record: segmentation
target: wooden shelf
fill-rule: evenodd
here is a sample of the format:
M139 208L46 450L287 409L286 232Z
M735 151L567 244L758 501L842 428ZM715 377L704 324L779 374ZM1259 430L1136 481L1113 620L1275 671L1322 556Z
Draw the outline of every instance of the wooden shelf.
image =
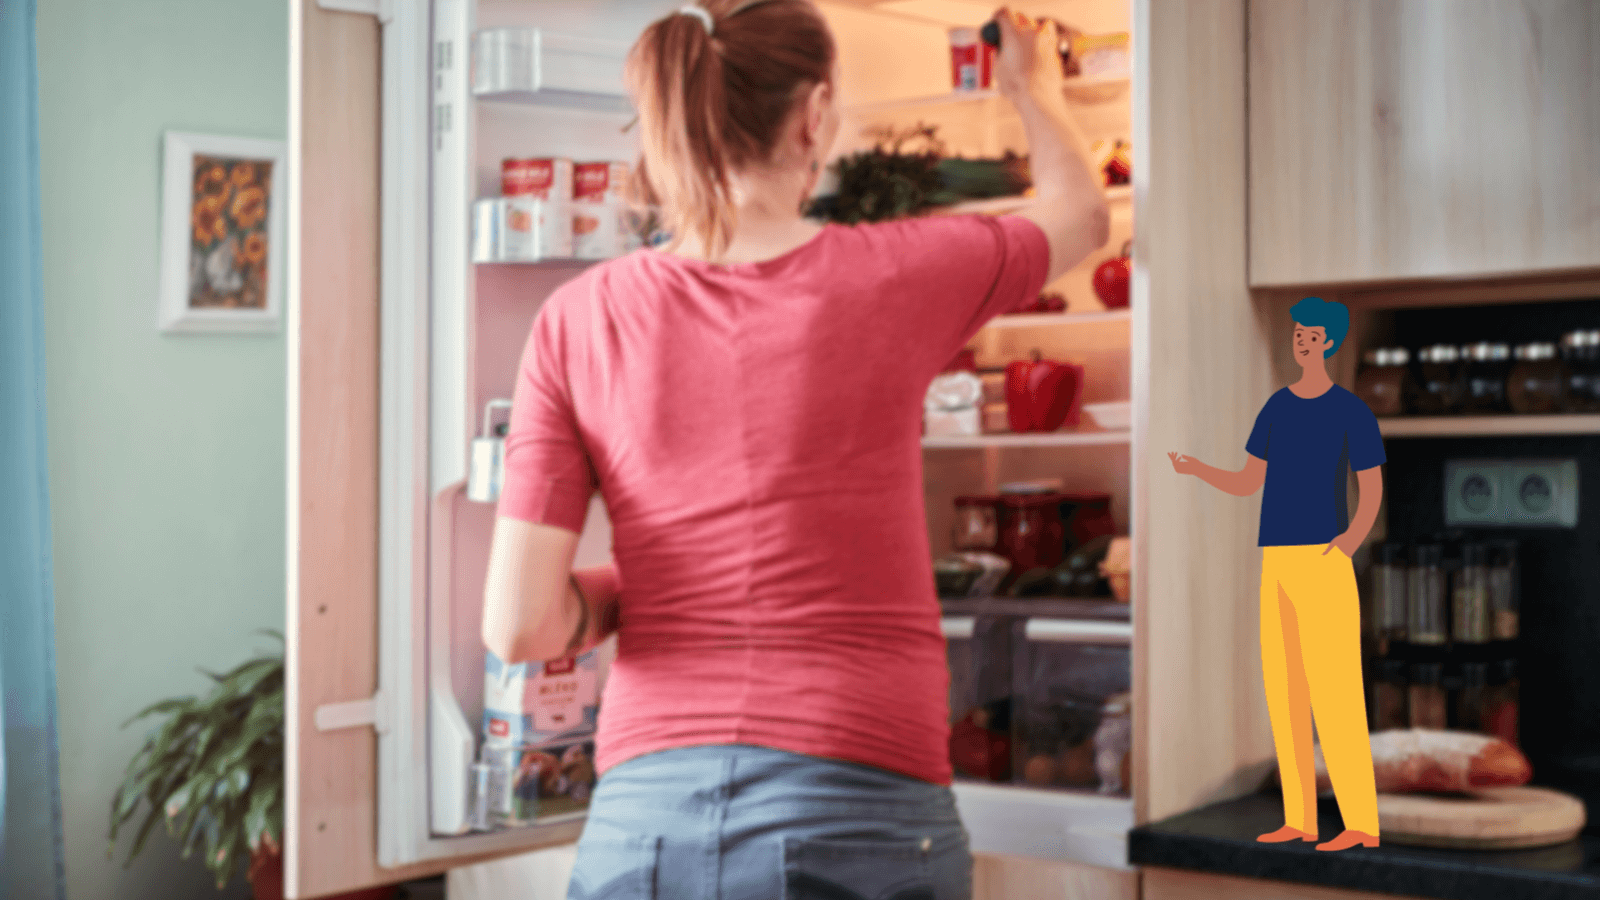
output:
M988 434L973 436L933 437L924 436L921 441L925 449L949 449L995 447L1074 446L1113 445L1130 443L1131 430L1078 430L1018 434L1014 433Z
M1401 417L1379 419L1381 433L1387 438L1404 438L1541 435L1572 434L1600 434L1600 414L1555 414L1551 415L1524 415Z
M633 116L635 111L628 97L554 90L529 91L517 90L477 91L472 95L478 101L607 114L621 116Z
M1125 321L1131 321L1131 312L1128 308L1082 312L1066 312L1015 314L999 315L982 326L988 328L1012 328L1046 326L1060 326Z
M923 109L954 104L997 101L1004 98L997 89L953 91L940 94L876 102L846 105L843 110L847 114L865 115ZM1067 79L1064 92L1070 97L1074 92L1088 88L1113 87L1126 87L1131 80L1126 76L1087 76Z

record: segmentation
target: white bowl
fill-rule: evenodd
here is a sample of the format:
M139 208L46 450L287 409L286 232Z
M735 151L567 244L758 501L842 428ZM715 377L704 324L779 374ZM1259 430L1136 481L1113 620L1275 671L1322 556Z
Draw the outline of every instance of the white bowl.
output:
M1119 430L1131 427L1131 403L1127 401L1120 402L1084 404L1084 409L1099 427L1109 430Z

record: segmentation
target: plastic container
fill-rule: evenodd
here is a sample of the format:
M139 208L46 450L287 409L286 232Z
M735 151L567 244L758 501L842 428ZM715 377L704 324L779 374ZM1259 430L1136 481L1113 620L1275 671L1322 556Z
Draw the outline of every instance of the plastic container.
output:
M1095 403L1084 404L1084 408L1097 427L1108 430L1123 430L1131 427L1131 402L1125 402Z
M1108 701L1130 690L1131 666L1128 645L1083 642L1070 637L1058 621L1034 619L1020 626L1016 641L1013 701L1013 781L1030 786L1095 791L1127 785L1128 755L1108 762L1100 758L1119 736L1101 731L1108 714ZM1113 769L1118 776L1114 781L1101 775ZM1121 715L1113 708L1109 715Z
M948 617L943 620L950 674L950 755L957 779L1002 782L1011 779L1011 712L1014 656L1013 641L1018 619L1000 616Z

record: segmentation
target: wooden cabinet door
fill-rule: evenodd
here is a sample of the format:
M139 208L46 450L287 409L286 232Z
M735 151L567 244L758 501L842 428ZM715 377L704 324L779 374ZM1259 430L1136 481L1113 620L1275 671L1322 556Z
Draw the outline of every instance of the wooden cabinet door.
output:
M1287 285L1539 272L1600 266L1600 6L1588 0L1535 0L1525 3L1473 0L1258 0L1249 4L1249 76L1250 272L1253 285Z

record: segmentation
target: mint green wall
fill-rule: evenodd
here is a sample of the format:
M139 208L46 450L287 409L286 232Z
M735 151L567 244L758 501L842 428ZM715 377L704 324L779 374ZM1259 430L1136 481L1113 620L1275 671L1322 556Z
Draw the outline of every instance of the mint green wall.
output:
M171 841L157 833L131 869L121 867L127 841L107 860L108 804L128 760L143 737L143 724L119 728L130 715L156 699L204 690L208 682L195 668L223 669L272 644L255 630L283 627L285 578L285 337L162 335L156 329L162 131L285 139L287 130L288 7L284 0L39 0L38 28L48 424L55 569L62 796L69 900L218 897L199 859L180 860ZM236 883L227 894L247 897L247 887Z

